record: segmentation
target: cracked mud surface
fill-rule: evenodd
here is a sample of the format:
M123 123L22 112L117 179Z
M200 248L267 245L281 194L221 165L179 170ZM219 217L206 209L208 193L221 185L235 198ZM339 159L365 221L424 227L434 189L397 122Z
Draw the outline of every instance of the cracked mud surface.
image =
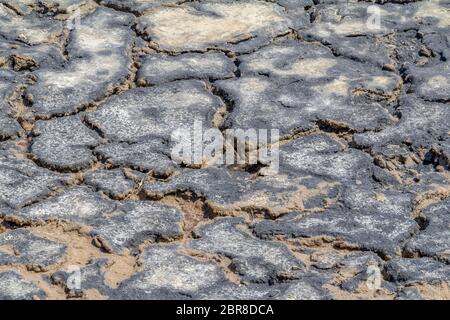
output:
M369 1L303 0L205 0L195 1L169 0L0 0L0 299L450 299L450 1L375 0L381 12L381 28L367 28ZM177 165L171 158L171 133L180 127L201 120L205 129L280 129L280 166L277 175L266 175L265 165L199 166ZM67 27L75 4L81 15L78 28ZM371 268L380 271L379 287L369 287ZM68 285L76 269L80 278L80 289Z

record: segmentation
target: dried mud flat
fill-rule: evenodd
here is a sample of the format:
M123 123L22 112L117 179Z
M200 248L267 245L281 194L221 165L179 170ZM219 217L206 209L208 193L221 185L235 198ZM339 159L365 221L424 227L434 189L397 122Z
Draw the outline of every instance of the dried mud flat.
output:
M450 299L450 142L450 5L449 1L376 0L382 18L379 29L368 28L371 1L306 0L240 1L122 0L0 0L0 299ZM178 167L170 158L170 135L176 128L199 119L207 126L220 128L275 128L281 130L280 167L277 175L264 175L264 166ZM78 26L71 28L74 7L81 16ZM78 277L80 286L73 286L74 275Z

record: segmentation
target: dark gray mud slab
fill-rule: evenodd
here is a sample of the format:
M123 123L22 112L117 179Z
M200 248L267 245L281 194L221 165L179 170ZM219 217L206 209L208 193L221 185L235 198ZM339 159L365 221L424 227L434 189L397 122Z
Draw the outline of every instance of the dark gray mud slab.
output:
M338 56L329 48L317 42L300 42L293 40L287 40L274 43L248 55L244 55L237 57L240 62L239 67L243 75L265 75L277 82L284 84L300 80L312 85L328 84L328 91L340 95L348 94L357 89L364 89L382 95L392 95L394 90L398 90L401 84L401 79L393 73L381 70L373 65L363 62Z
M403 247L403 243L409 239L414 233L418 232L419 227L413 219L395 216L390 214L372 214L364 212L361 213L357 212L334 210L330 209L320 213L310 214L306 216L294 213L274 221L263 221L255 225L255 230L256 234L262 237L269 238L278 235L289 237L305 237L328 236L336 237L357 245L362 249L375 251L383 255L392 257L400 254Z
M188 80L171 83L166 85L147 88L136 88L108 99L99 109L92 113L87 114L87 121L100 130L106 138L117 141L142 142L158 137L169 141L174 130L186 127L188 129L192 127L195 121L201 121L205 127L211 127L214 115L217 110L221 105L220 99L209 92L203 82L195 80Z
M221 218L210 224L200 227L196 232L198 239L190 240L189 247L198 250L225 256L232 260L233 269L244 279L251 282L267 282L271 279L275 279L280 273L291 273L303 269L303 263L296 259L286 246L280 243L262 240L255 237L245 227L244 221L239 218Z
M223 52L211 52L203 54L195 53L188 53L175 56L168 56L157 54L146 55L143 59L141 67L138 72L138 82L141 84L159 84L179 80L196 78L194 79L211 80L224 79L233 77L236 67L233 62Z
M331 46L336 54L343 57L362 62L369 62L381 68L391 66L396 67L397 63L392 54L392 53L395 48L395 44L387 40L383 37L371 36L365 37L352 37L332 38L328 38L327 41Z
M49 195L55 190L61 187L66 179L64 176L57 174L45 169L38 167L35 163L30 160L9 158L5 157L0 157L0 203L4 204L13 209L17 209L37 201L40 199Z
M29 281L24 279L20 274L14 271L0 272L0 300L31 300L37 298L41 299L45 299L46 295L44 291L38 287L33 283Z
M41 165L52 169L67 171L77 171L88 167L97 160L92 151L101 141L99 135L95 132L86 127L78 116L71 116L73 117L58 118L48 121L41 121L37 122L33 129L32 133L34 137L31 147L31 151L35 156Z
M396 122L386 109L397 99L402 82L401 78L393 73L384 71L369 64L335 56L328 48L318 43L304 43L290 40L267 46L250 55L238 57L242 78L215 82L215 84L227 99L232 102L234 107L228 119L229 125L238 128L275 128L280 130L282 135L309 129L318 123L330 125L354 131L378 130Z
M402 190L388 190L380 188L372 188L364 185L359 187L353 186L346 188L343 192L342 202L346 207L356 211L370 213L374 215L390 215L400 217L409 218L414 208L414 204L415 194Z
M197 197L204 198L209 207L217 215L230 215L248 212L277 216L296 209L303 209L308 200L315 198L316 202L313 207L323 208L325 199L331 199L335 197L339 187L336 183L332 183L316 178L313 184L310 175L299 175L295 177L290 177L283 175L272 175L256 177L246 172L221 168L212 167L201 170L185 170L165 181L150 181L145 183L143 189L147 195L158 200L166 195L185 194L191 193Z
M28 207L15 213L16 216L26 220L41 221L56 219L79 222L82 223L88 221L94 217L105 213L109 213L115 210L116 206L112 201L106 198L86 187L85 186L72 188L59 195L49 198L34 205Z
M239 284L228 282L202 290L201 290L194 295L194 299L211 300L254 300L263 299L268 300L280 295L280 289L276 286L270 286L266 284Z
M34 71L40 68L54 68L64 64L64 58L59 47L53 44L44 44L31 46L18 41L0 41L0 65L6 66L16 72L27 72Z
M248 52L268 43L276 36L286 34L290 31L291 22L286 16L282 7L273 3L249 0L236 2L224 0L225 1L211 1L199 3L189 3L174 7L160 7L150 11L138 19L138 30L151 40L162 50L174 52L197 51L204 51L210 48L220 48L237 52ZM174 25L173 21L179 22Z
M343 3L333 2L336 4L322 4L317 7L311 27L304 31L305 36L327 42L329 39L336 38L366 36L385 35L395 32L399 32L411 29L418 25L423 28L431 26L438 28L444 28L448 26L448 21L446 21L446 11L448 8L445 4L438 2L430 2L406 3L400 6L396 4L392 3L385 4L374 8L372 3L366 2L362 2L349 5ZM372 17L375 13L380 13L380 25L376 24Z
M438 48L435 44L440 34L445 34L449 27L446 18L449 4L440 1L422 2L407 1L398 6L398 2L376 2L384 5L375 5L369 1L356 3L350 5L335 1L321 3L310 10L311 14L311 23L309 28L299 29L300 35L309 41L317 40L331 47L336 55L340 55L363 62L368 62L393 71L404 63L416 63L421 64L424 59L420 59L419 52L422 46L420 39L423 37L423 44L442 53L443 45Z
M423 43L431 54L436 57L441 57L447 60L447 62L450 57L450 44L447 39L447 37L450 27L448 26L434 30L431 28L422 32L423 40L422 38ZM439 59L442 60L444 59Z
M329 291L322 287L323 283L323 279L319 278L315 276L306 276L302 279L289 283L284 292L282 292L280 296L275 299L284 300L328 300L332 299L332 295Z
M92 236L98 238L107 251L120 251L127 247L135 248L145 240L156 241L178 239L182 234L182 228L183 214L176 209L162 204L148 201L125 201L121 202L112 200L85 187L75 187L59 195L14 213L14 218L30 221L60 220L79 223L88 227Z
M410 77L410 81L412 82L412 86L410 92L415 94L426 101L450 102L450 80L447 78L450 73L450 64L448 61L429 66L420 67L412 66L405 71Z
M99 170L93 171L89 173L85 176L85 183L104 193L105 193L111 197L118 199L123 199L132 192L135 186L134 182L126 178L124 172L120 169L114 169L112 170Z
M45 270L61 261L61 260L65 254L65 245L34 235L33 233L25 229L15 229L0 234L0 265L24 265L35 270Z
M125 142L121 143L112 143L100 146L95 149L95 153L99 158L115 167L124 167L134 169L143 172L151 172L158 176L167 176L173 173L175 170L176 165L171 159L170 150L167 143L159 139L150 139L145 142L129 143Z
M365 87L356 84L353 88L343 79L328 80L322 83L318 82L306 83L302 81L294 81L290 84L282 85L261 76L250 76L237 79L218 81L215 84L218 88L234 107L232 111L226 120L227 125L236 129L246 130L250 128L261 129L278 129L281 136L287 136L314 128L317 124L321 124L334 126L352 131L378 130L395 123L394 119L378 100L379 96L374 99L365 97ZM361 95L355 95L351 92L357 93L361 91ZM385 100L381 92L381 101Z
M270 285L261 283L249 283L245 284L227 283L215 286L201 291L194 296L195 299L204 299L215 300L219 299L232 300L271 300L275 299L288 300L322 300L331 299L330 293L322 287L323 282L315 277L306 276L301 280L291 281L284 283Z
M410 144L414 147L430 147L433 141L446 139L448 132L448 127L447 123L450 118L450 109L447 104L429 102L418 99L413 96L408 96L401 100L399 111L402 114L400 120L394 125L377 132L358 133L354 135L353 141L360 147L371 147L378 146Z
M6 70L0 69L0 141L5 140L9 138L16 137L23 131L16 119L12 116L12 112L8 101L12 96L17 85L16 80L17 82L16 76L11 72Z
M101 237L103 242L106 240L113 250L118 251L126 247L136 249L143 241L168 241L178 239L182 236L183 214L179 210L159 203L155 203L147 201L127 201L119 203L117 210L108 215L103 215L92 222L93 229L91 234Z
M315 175L321 177L334 181L360 183L370 183L373 167L372 160L368 155L361 151L354 149L347 149L337 141L326 135L322 134L318 134L294 140L280 147L280 172L288 174L292 176L303 174Z
M450 202L448 199L432 205L422 210L421 214L424 218L423 227L419 234L413 237L406 245L406 250L412 254L421 256L432 257L447 263L450 263L450 232L449 228L450 220Z
M129 76L129 71L132 62L129 54L133 41L134 32L129 28L133 21L133 15L122 13L118 13L110 9L98 8L95 12L81 19L80 28L76 28L70 33L69 42L66 49L68 53L68 61L65 65L58 68L41 69L35 72L37 79L36 84L28 88L26 92L27 98L33 102L32 108L39 117L46 118L55 115L60 115L72 113L88 106L112 93L113 90L126 82Z
M411 259L395 259L387 263L384 270L386 277L392 281L404 283L431 283L448 282L450 279L450 267L446 264L438 262L430 258L415 258Z
M40 18L37 14L32 14L25 16L18 15L12 10L3 4L0 4L0 16L2 17L0 21L0 32L1 36L9 40L17 40L30 45L35 45L55 42L61 34L63 30L62 22L54 20L50 18Z
M193 258L183 253L180 247L176 245L153 245L145 248L141 257L143 270L122 283L114 293L113 298L142 299L189 299L202 290L216 286L228 283L224 273L217 265L211 262L203 261Z
M284 8L286 12L287 17L290 19L292 28L297 30L309 27L311 22L309 9L314 5L314 0L279 0L275 2Z

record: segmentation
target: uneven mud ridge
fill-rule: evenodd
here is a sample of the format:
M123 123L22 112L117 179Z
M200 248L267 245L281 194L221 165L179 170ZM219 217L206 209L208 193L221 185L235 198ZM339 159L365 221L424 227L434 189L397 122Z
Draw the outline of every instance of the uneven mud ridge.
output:
M303 0L216 0L194 1L172 0L0 0L0 299L450 299L450 141L450 5L448 1L383 0L371 1ZM267 175L266 165L178 166L171 158L171 132L200 120L207 129L278 129L280 133L280 158L278 174ZM370 25L374 12L380 16L379 25Z

